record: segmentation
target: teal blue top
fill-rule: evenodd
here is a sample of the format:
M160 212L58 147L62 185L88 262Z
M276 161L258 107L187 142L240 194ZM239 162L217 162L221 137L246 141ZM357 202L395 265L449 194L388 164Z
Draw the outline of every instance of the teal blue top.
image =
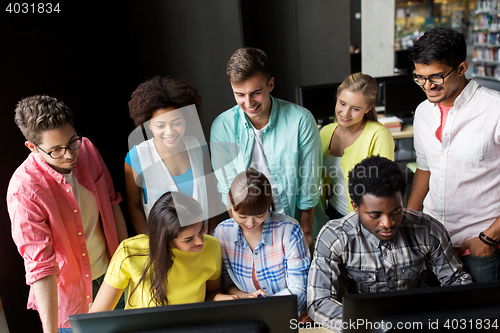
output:
M270 172L274 178L285 215L294 216L299 219L300 210L307 210L316 206L319 198L320 170L322 165L321 142L319 132L314 117L307 109L289 102L271 97L272 105L270 119L263 131L263 145ZM240 107L237 105L218 116L214 121L211 128L211 140L212 166L218 181L218 189L222 196L223 202L227 205L227 194L231 183L235 176L249 167L254 141L254 131L252 125Z
M193 173L191 165L190 165L187 171L180 175L175 176L171 175L179 191L183 193L192 197L193 193L194 184ZM135 170L143 179L142 186L144 193L144 199L147 203L147 190L144 179L142 167L139 158L136 145L126 154L125 162ZM206 149L205 143L198 139L200 143L203 154L204 156Z

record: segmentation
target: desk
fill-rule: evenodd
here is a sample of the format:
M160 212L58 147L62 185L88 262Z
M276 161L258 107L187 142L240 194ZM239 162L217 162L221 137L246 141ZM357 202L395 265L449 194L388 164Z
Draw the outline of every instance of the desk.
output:
M414 151L413 140L411 140L414 136L413 128L413 124L409 125L403 125L400 131L394 132L390 132L394 140L395 146L394 160L397 162L406 163L415 161L415 155ZM380 113L377 118L382 119L387 117ZM403 171L405 169L402 165Z
M403 125L401 131L397 132L391 132L392 135L395 140L397 139L412 138L413 138L414 135L413 130L413 125Z
M413 124L411 125L403 125L401 129L401 131L395 132L391 132L392 135L395 140L397 139L412 138L413 138ZM382 114L378 114L378 118L386 118L386 116Z

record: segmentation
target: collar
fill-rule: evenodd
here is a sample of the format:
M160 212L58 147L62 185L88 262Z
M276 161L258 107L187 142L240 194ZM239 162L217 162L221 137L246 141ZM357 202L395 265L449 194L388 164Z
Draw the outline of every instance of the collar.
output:
M404 212L403 215L402 220L399 227L394 236L391 240L385 241L380 240L379 238L374 235L364 227L359 219L359 217L357 214L356 216L362 234L375 248L379 248L381 244L385 243L389 243L393 244L399 236L401 232L401 225L405 222L406 212Z
M262 243L266 245L272 245L272 241L273 221L274 217L272 216L276 213L269 211L267 216L264 222L264 225L262 233L261 242Z
M279 106L275 98L273 98L270 94L271 102L271 109L270 118L268 124L267 130L274 128L275 125L277 120L279 108Z
M367 240L376 248L378 248L380 246L381 240L377 237L374 235L364 227L359 219L359 217L360 216L356 215L357 221L358 219L359 226L361 233L364 237Z
M277 103L275 98L273 98L270 94L271 102L271 109L270 116L269 120L267 124L263 129L264 129L264 133L273 128L274 128L275 124L277 120L277 116L279 108L278 103ZM245 122L245 127L249 129L253 130L253 126L251 122L249 120L247 116L239 106L238 107L239 111L243 114Z
M261 238L259 244L272 245L272 239L273 217L274 212L269 212L266 218L263 223L263 228ZM234 242L238 244L243 247L248 247L248 243L244 237L242 233L241 228L233 219L234 226L233 231L233 236Z
M457 110L465 106L472 98L476 91L481 86L474 80L469 80L468 84L466 85L458 97L455 99L453 107Z
M55 180L58 184L67 182L66 181L66 177L62 174L56 171L48 164L44 161L38 153L31 152L32 157L36 166L39 170L42 173L51 178Z

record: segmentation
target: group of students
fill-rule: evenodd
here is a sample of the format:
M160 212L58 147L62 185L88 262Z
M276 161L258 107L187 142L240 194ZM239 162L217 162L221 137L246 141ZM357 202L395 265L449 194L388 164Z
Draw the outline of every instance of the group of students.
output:
M169 77L155 77L139 85L129 101L130 115L143 142L130 141L130 150L125 159L126 200L130 219L138 235L128 239L123 215L108 171L95 147L74 129L72 113L63 102L47 96L33 96L21 100L16 107L16 123L26 138L26 146L33 152L12 176L7 196L13 238L25 262L27 284L32 286L28 307L39 311L44 332L70 332L68 318L71 314L174 304L264 296L296 294L299 318L338 326L341 318L340 283L346 292L372 292L412 288L422 285L420 274L428 268L437 276L441 285L468 283L472 280L453 249L463 245L454 243L455 229L432 209L423 213L402 208L407 183L394 160L394 142L390 131L378 122L374 105L377 89L376 79L362 73L351 74L338 88L334 115L336 120L319 131L310 112L296 105L270 96L274 84L264 51L244 47L235 52L228 63L227 72L237 105L220 115L212 124L209 153L198 119L201 99L196 88L186 80ZM432 129L444 145L455 120L452 107L462 92L467 62L459 57L459 66L447 58L464 47L463 36L449 29L435 29L426 33L417 43L413 56L416 63L415 82L423 87L428 99L416 112L432 103L444 108L452 97L448 120L441 115L441 129ZM415 128L418 165L408 208L420 209L418 202L438 191L441 196L449 191L439 178L440 172L429 169L446 167L447 152L443 151L444 158L435 163ZM498 247L497 227L483 220L481 235L470 250L474 255L481 244L489 246L488 255ZM500 142L498 113L491 117L495 145L482 148L481 159L493 162ZM218 204L222 201L231 218L218 224ZM417 60L416 53L431 53L429 45L446 55ZM488 213L498 214L499 197L491 195L497 206L488 207ZM488 98L500 100L497 95L487 90ZM316 242L312 260L308 249ZM452 71L433 71L437 65ZM416 119L415 127L425 121Z
M130 294L125 308L193 302L273 295L295 294L298 298L299 313L306 310L306 286L310 255L300 226L294 218L283 214L283 209L276 209L275 199L282 205L276 190L264 173L270 168L257 157L250 163L266 171L262 172L252 167L234 177L227 193L228 210L232 218L217 225L216 216L210 213L207 194L212 192L208 185L211 167L205 163L208 155L206 145L200 138L185 135L186 129L196 122L201 99L195 87L181 78L156 77L143 83L135 90L129 103L130 114L136 125L151 131L151 138L133 147L127 155L125 162L127 201L134 227L140 235L123 241L112 259L104 283L91 308L90 312L114 309L130 280ZM329 172L324 174L325 188L335 188L342 183L343 193L334 196L331 190L325 197L330 201L328 213L333 210L336 218L346 215L352 208L346 189L347 171L364 158L373 155L380 155L394 159L394 141L389 131L378 122L374 104L377 88L376 80L366 74L356 73L348 77L338 89L336 111L337 122L322 129L321 142ZM179 216L193 215L182 224L178 217L165 221L165 215L158 211L174 206ZM207 231L219 241L224 261L223 277L224 285L221 285L221 253L210 236L205 235ZM242 53L263 55L262 51L248 48L238 50L232 59ZM168 275L167 284L155 278ZM259 120L250 119L253 127L259 126ZM186 246L180 247L175 244L179 239ZM318 202L317 215L324 209ZM336 201L337 209L330 199L339 197ZM174 295L167 299L167 290ZM147 288L141 285L147 279ZM261 74L251 73L250 78ZM267 158L262 150L262 160ZM195 252L197 256L184 253ZM334 217L325 217L323 222Z

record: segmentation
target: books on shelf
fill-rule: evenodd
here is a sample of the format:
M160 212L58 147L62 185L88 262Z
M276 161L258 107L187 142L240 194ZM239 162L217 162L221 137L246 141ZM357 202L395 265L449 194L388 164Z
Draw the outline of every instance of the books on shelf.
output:
M395 116L390 116L392 117L381 117L377 120L381 123L388 128L390 132L397 132L401 131L402 125L402 120L399 118Z

